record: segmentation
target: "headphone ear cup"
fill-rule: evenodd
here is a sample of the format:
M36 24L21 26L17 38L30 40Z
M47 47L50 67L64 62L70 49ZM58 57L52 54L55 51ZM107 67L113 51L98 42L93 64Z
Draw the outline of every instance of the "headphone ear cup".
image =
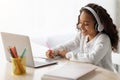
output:
M98 24L95 24L95 30L98 31Z

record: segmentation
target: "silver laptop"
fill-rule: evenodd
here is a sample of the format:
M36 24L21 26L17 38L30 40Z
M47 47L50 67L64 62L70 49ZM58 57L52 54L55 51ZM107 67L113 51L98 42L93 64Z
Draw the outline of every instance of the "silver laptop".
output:
M17 54L20 56L23 50L26 48L26 55L25 53L26 59L26 66L31 67L41 67L50 65L58 63L56 61L49 59L45 58L47 59L40 58L39 61L35 61L35 59L34 59L32 50L29 37L25 35L14 34L12 33L1 32L1 34L3 45L5 52L5 54L7 61L11 61L10 57L11 57L9 50L8 50L10 46L15 46L17 51ZM44 52L43 54L45 54Z

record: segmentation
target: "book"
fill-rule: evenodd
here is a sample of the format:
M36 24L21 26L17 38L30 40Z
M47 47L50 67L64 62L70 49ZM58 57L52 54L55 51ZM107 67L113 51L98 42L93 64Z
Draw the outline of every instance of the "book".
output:
M79 63L71 62L69 63L68 63L59 68L55 69L56 70L49 71L42 76L42 80L76 80L81 79L79 78L86 74L91 72L92 71L93 71L97 68L94 66L89 64L85 64Z

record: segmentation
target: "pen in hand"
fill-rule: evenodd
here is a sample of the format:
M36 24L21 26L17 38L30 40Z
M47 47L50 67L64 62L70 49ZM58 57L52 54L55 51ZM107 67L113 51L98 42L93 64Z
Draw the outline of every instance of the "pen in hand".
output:
M49 44L48 43L47 41L46 44L49 49L50 51L51 49L51 48Z
M52 50L49 44L48 43L47 41L46 44L50 52L51 54L52 52Z
M49 50L48 50L50 54L52 53L52 50L49 44L47 43L49 42L46 42L46 46L47 46ZM54 53L53 55L52 55L50 55L54 57Z
M58 58L59 56L59 54L55 53L54 54L53 52L49 44L48 43L47 41L46 44L49 49L48 52L49 50L51 54L52 52L53 54L52 53L53 58Z

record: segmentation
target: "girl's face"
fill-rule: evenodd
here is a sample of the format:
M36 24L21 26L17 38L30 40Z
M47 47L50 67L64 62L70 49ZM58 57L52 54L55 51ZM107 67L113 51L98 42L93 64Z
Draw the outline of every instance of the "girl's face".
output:
M84 36L88 35L90 37L94 37L97 33L97 32L94 27L95 25L95 21L93 17L91 17L93 16L84 11L83 10L79 18L79 22L78 27L81 31Z

